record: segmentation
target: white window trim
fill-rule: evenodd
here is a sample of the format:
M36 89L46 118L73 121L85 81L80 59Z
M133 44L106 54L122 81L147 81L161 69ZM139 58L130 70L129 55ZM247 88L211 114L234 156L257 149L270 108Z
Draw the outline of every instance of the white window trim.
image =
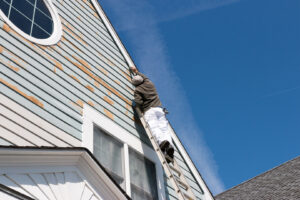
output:
M165 191L163 173L163 169L159 160L154 150L145 144L139 139L129 132L121 127L110 119L97 111L88 105L84 103L83 110L83 120L82 133L83 131L82 140L82 146L88 149L93 153L94 124L103 129L103 130L119 140L124 143L124 155L125 185L126 193L131 196L130 184L129 159L129 147L140 153L155 164L156 172L157 188L159 200L163 200L166 199L165 195Z
M22 36L32 42L43 45L53 45L60 41L62 34L62 27L60 18L56 9L52 2L52 0L43 0L51 15L53 22L53 32L51 36L49 38L45 39L38 39L29 35L28 34L24 32L11 22L4 13L0 9L0 15L5 22L13 29Z

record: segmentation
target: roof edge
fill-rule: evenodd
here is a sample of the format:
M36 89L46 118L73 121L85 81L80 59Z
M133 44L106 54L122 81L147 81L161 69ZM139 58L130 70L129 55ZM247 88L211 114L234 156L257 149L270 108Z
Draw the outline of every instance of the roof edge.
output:
M4 149L9 150L36 150L49 151L53 150L58 151L80 151L86 153L96 164L114 184L117 188L126 198L126 199L131 200L131 196L130 198L127 194L113 178L100 163L96 158L87 148L83 147L54 147L42 146L38 147L32 146L12 146L14 145L6 146L0 145L0 151ZM1 191L1 186L0 189Z
M124 56L125 60L129 66L129 67L133 67L132 66L136 67L136 66L133 61L125 46L123 44L115 30L115 29L110 21L107 16L105 12L102 8L98 0L91 0L92 3L99 15L102 20L103 20L104 24L108 30L109 34L111 35L117 46L121 52L122 55Z
M300 158L300 156L298 156L294 158L283 163L260 174L243 182L235 186L234 186L227 190L216 195L215 197L219 196L228 192L240 186L252 181L257 178L259 178L259 177L271 172L279 168L288 163Z
M172 126L170 122L169 123L170 127L172 131L173 135L172 137L177 146L178 146L182 149L180 149L181 154L182 152L184 153L183 155L186 162L188 166L191 170L191 173L195 176L196 180L201 187L201 182L202 180L202 182L209 193L211 198L214 199L214 196L209 188L206 183L196 166L195 164L188 153L186 149L180 140ZM199 177L201 181L198 180L199 179Z

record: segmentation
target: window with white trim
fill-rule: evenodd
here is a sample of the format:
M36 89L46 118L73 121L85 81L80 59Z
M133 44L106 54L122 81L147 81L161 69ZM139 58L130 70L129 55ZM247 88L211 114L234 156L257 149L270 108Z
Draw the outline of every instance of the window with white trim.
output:
M165 199L165 193L163 171L161 164L154 150L147 145L141 142L141 140L117 124L88 105L84 105L83 114L83 136L82 140L83 146L87 148L92 152L102 165L109 172L112 177L126 192L133 200L160 200Z
M47 45L53 44L59 40L61 35L61 25L56 11L50 0L0 0L0 14L3 19L15 30L24 37L34 42Z
M124 151L123 149L127 147L127 144L121 142L112 136L106 133L100 128L94 125L94 146L93 144L94 155L110 174L117 183L125 190L124 161L124 157L129 157L129 168L130 180L131 196L133 200L154 200L158 199L157 194L157 186L155 164L133 149L129 147L128 155L124 155Z
M157 192L156 175L155 164L149 160L132 149L130 147L129 152L129 157L130 165L129 163L130 173L131 197L135 200L148 200L157 199Z
M99 127L95 126L94 127L94 143L93 148L94 152L93 152L95 156L98 160L105 168L119 185L124 189L125 189L124 168L124 151L123 144L119 141L103 131Z

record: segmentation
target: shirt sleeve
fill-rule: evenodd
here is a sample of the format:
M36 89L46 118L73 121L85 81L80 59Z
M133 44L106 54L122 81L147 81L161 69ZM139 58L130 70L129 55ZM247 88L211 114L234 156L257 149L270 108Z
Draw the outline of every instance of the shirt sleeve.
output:
M134 99L135 103L139 106L142 106L143 104L143 100L142 95L139 91L135 90L134 93Z
M148 77L140 72L138 70L137 74L141 76L144 80L147 79L148 79Z

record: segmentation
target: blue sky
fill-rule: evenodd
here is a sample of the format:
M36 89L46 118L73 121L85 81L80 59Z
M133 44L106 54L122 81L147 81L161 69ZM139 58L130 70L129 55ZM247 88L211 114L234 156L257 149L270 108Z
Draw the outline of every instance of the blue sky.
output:
M217 194L299 155L300 151L300 105L300 0L187 0L183 1L175 0L154 1L146 0L101 0L100 2L139 69L151 78L156 85L163 103L170 111L169 119L213 193Z

